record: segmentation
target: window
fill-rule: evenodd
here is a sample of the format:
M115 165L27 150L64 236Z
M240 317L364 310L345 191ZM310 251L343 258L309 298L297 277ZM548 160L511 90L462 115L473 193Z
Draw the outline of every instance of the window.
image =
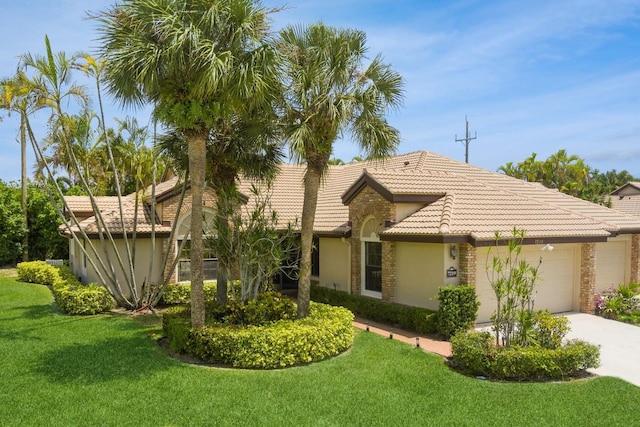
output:
M191 279L190 240L186 240L184 247L180 255L178 263L178 281L190 281ZM212 251L205 246L203 256L204 272L204 280L215 280L217 277L217 259ZM179 248L182 242L178 241L177 243Z
M361 279L362 287L361 294L377 298L382 298L382 244L379 237L379 233L381 226L378 220L374 217L369 217L363 221L360 233L361 245Z
M365 248L365 290L372 292L382 292L382 246L381 242L364 242Z

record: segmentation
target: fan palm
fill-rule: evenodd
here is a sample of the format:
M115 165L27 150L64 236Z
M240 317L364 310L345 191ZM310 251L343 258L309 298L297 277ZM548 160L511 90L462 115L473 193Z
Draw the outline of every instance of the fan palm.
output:
M279 46L284 58L283 69L286 90L284 111L285 137L290 146L290 152L297 161L307 165L304 180L304 199L301 223L301 253L298 295L298 317L304 317L308 314L310 293L311 256L314 220L320 183L333 151L333 144L346 132L350 133L369 158L383 157L395 151L400 139L399 132L386 121L385 116L389 109L400 106L403 98L403 79L377 55L367 67L363 68L366 52L366 37L363 32L349 29L338 29L320 23L307 26L287 27L280 32Z
M139 105L148 102L154 104L154 115L169 127L182 133L188 142L189 171L192 194L191 248L192 268L191 292L192 326L197 327L204 325L203 258L203 215L202 202L205 182L206 146L212 131L230 115L245 107L269 101L266 96L274 73L274 54L263 43L268 29L267 20L268 11L252 0L124 0L98 15L102 55L106 61L106 83L112 94L125 103Z

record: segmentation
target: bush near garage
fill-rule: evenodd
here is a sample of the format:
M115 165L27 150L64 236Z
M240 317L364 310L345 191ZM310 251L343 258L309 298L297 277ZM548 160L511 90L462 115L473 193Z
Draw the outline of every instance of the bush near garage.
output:
M63 313L74 315L90 315L105 312L115 307L115 303L107 289L96 284L83 285L76 279L71 269L67 266L53 266L43 261L20 262L17 266L19 279L31 283L38 283L51 287L55 302Z
M339 291L319 286L311 286L311 300L321 303L344 307L348 309L356 316L373 321L389 324L410 331L419 333L430 334L437 333L436 323L437 313L433 310L394 303L386 302L364 296L354 295L343 291Z
M206 362L231 366L236 368L265 369L283 368L320 361L339 354L351 346L354 338L353 321L353 314L347 309L311 302L309 316L303 319L291 319L263 322L258 325L241 325L218 322L209 318L206 325L201 328L190 328L190 314L188 305L169 308L163 317L163 329L172 350L188 354Z
M577 377L584 373L586 369L599 367L599 347L580 340L571 340L559 347L554 349L535 346L522 347L515 345L509 347L495 346L490 332L460 332L451 338L452 350L451 365L465 374L499 380L524 381L535 381L558 380Z
M436 298L439 300L439 308L437 314L436 328L438 333L448 339L457 332L471 329L476 321L478 309L480 304L477 298L476 290L474 286L464 285L448 285L439 288Z
M640 325L640 284L630 284L626 285L621 285L617 287L610 287L601 292L596 294L595 311L596 314L606 318L633 324Z

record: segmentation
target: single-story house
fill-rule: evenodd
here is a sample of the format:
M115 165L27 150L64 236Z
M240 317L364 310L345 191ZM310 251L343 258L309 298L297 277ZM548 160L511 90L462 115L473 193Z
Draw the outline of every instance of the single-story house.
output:
M632 181L625 184L612 192L608 200L610 201L612 208L630 215L640 216L640 182L636 182Z
M593 312L595 292L614 284L640 281L640 218L564 194L536 183L530 183L425 151L420 151L384 159L329 167L320 192L314 228L317 243L311 279L319 285L383 300L436 309L439 302L434 298L439 287L446 284L475 284L480 303L478 322L488 321L496 304L487 273L489 247L506 253L504 247L495 248L495 232L507 238L515 227L526 232L522 254L533 266L542 261L535 299L537 308L557 312L574 311ZM153 265L159 265L163 253L175 254L179 241L188 237L190 212L189 193L178 213L178 231L172 241L168 239L170 227L176 216L179 187L175 178L157 185L155 212L151 212L149 195L137 210L138 238L151 235L150 224L155 221L155 232L162 242ZM295 220L302 212L304 166L283 164L273 184L270 201L282 224ZM83 215L80 225L92 240L99 238L88 198L67 197L70 209ZM99 198L97 203L113 233L122 238L122 227L113 198ZM95 281L95 275L80 256L71 240L70 264L84 281ZM188 255L174 271L167 271L175 281L188 277ZM146 274L149 264L145 250L138 247L136 273ZM131 230L133 223L133 196L126 196L123 208L127 213L125 227ZM215 193L207 190L204 204L207 211L214 212ZM249 196L250 181L241 181L240 192ZM215 254L208 254L212 271L215 267ZM161 273L158 267L152 280L158 280Z

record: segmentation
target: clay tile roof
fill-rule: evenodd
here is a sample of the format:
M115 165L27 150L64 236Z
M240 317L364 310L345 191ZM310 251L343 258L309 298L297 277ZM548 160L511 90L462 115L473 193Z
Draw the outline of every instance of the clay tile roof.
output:
M314 228L317 234L344 235L350 231L348 206L352 198L367 184L394 203L410 203L415 211L384 230L381 234L385 238L401 239L405 236L451 236L474 240L493 240L496 230L506 235L515 227L525 230L528 238L596 238L602 240L613 234L640 232L640 218L612 209L575 198L534 183L530 183L463 163L427 151L418 151L381 160L369 161L329 167L325 174L319 193ZM303 204L305 166L283 164L270 189L270 205L277 212L280 226L300 220ZM115 231L122 231L113 198L99 198L99 205L110 228ZM149 204L145 202L138 207L138 232L150 231L151 219ZM157 200L173 196L178 181L174 178L155 187ZM127 230L133 228L134 199L128 195L124 209ZM72 197L66 198L72 209L87 209L87 200ZM251 189L255 182L241 178L239 185L240 193L252 195ZM87 231L97 232L95 218L88 218L81 224ZM157 223L157 230L169 230L168 226ZM254 203L251 195L247 207ZM147 189L147 202L150 193Z

